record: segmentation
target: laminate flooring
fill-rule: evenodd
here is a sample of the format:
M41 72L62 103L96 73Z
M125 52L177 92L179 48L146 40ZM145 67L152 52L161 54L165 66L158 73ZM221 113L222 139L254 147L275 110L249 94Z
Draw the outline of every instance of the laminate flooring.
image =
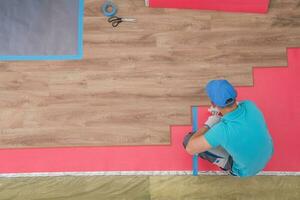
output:
M210 79L225 78L237 86L252 86L252 66L287 66L286 47L300 47L300 0L272 0L268 14L229 13L193 10L153 9L145 7L143 0L114 0L119 8L118 16L135 17L138 23L122 23L118 28L112 28L100 11L101 0L86 0L84 22L84 59L77 61L42 61L0 62L0 148L83 146L138 145L170 144L170 125L180 125L191 124L191 106L208 104L204 89L205 85Z
M246 179L242 179L225 176L200 176L196 177L190 176L129 176L114 176L72 177L65 177L42 177L20 178L0 178L0 200L57 200L61 199L66 200L100 200L104 199L117 200L148 200L152 199L159 200L171 200L169 199L180 200L202 199L213 200L219 199L226 200L238 199L249 200L265 200L300 199L300 178L296 176L285 177L283 176L259 176Z

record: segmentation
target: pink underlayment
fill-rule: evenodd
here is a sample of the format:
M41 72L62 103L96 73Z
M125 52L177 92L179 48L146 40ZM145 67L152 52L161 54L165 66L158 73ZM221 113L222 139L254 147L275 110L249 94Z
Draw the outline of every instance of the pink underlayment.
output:
M0 173L53 172L114 171L165 171L174 170L179 171L192 169L192 158L182 149L182 139L185 134L191 130L191 126L171 126L172 144L163 146L125 146L103 147L58 148L15 149L0 149ZM288 67L282 67L254 68L253 73L254 87L237 87L239 96L239 100L248 99L255 101L262 110L264 114L274 141L275 147L275 152L271 161L266 167L265 171L300 171L300 79L298 78L300 74L300 48L290 48L288 51ZM207 107L199 107L199 124L201 125L207 117ZM204 161L200 161L199 166L199 170L212 170L216 169L208 163Z
M240 12L261 13L265 13L268 11L269 3L270 0L149 0L149 6L155 8L175 8L190 9L213 10L235 12Z

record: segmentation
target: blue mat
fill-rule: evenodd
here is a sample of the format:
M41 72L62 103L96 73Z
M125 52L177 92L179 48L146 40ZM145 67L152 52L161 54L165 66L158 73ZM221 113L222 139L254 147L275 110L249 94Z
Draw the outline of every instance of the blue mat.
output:
M84 0L0 0L0 60L64 60L81 59L83 55L83 40L82 36L83 32L83 22Z

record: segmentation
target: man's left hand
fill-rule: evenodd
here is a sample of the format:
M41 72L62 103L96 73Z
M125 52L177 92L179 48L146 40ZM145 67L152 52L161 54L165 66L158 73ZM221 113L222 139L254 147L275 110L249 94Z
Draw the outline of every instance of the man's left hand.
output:
M221 120L221 116L217 115L212 115L208 117L208 119L204 124L210 128L211 128Z

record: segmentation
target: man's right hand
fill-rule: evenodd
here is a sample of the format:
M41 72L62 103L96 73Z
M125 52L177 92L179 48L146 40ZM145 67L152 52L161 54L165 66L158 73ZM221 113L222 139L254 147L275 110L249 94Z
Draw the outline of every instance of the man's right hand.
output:
M219 115L220 113L219 109L216 107L211 106L208 110L211 114L212 115Z

